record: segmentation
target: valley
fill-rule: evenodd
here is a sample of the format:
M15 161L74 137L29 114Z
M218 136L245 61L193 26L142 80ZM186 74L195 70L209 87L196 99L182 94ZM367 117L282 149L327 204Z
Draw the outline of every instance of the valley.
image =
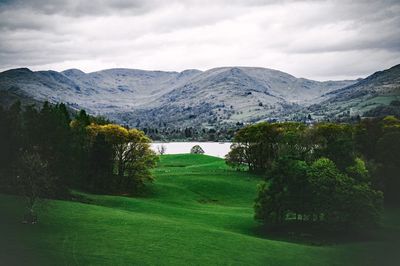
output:
M0 240L2 263L9 265L108 265L188 265L369 265L394 265L400 258L397 250L400 231L398 224L400 217L398 209L388 208L385 212L384 226L370 239L335 242L327 244L312 240L285 237L277 238L271 235L263 235L258 231L260 224L253 219L253 202L256 195L256 186L262 178L245 172L239 172L228 167L222 159L203 155L187 155L163 155L154 173L156 180L148 189L146 196L131 197L90 194L74 191L76 201L50 200L42 200L37 207L41 222L33 226L20 223L23 200L14 196L0 195L0 208L3 214L0 223L0 232L2 236Z

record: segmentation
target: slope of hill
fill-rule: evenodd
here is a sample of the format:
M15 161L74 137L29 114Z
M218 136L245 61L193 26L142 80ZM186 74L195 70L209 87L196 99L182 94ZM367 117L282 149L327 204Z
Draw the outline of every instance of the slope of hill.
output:
M174 72L148 71L124 69L112 69L86 74L80 70L72 69L61 72L51 71L41 71L33 72L26 68L10 70L0 73L0 90L5 91L14 91L18 94L29 96L36 100L42 101L47 100L51 102L65 102L72 107L87 109L90 113L99 114L121 110L130 110L138 106L143 105L152 100L160 94L179 86L198 73L198 71Z
M373 240L322 246L303 242L295 243L264 236L257 233L258 224L253 218L253 204L256 193L256 185L261 179L244 172L238 172L227 167L222 159L201 155L167 155L161 157L160 165L154 172L157 181L149 187L148 194L144 197L127 197L100 195L79 194L86 198L85 203L66 201L44 201L39 206L39 223L35 225L20 224L24 209L22 200L18 201L15 197L0 195L0 208L2 212L0 223L0 261L6 265L216 265L393 265L400 259L397 250L400 231L397 223L400 219L399 212L388 212L381 232Z
M112 69L89 73L85 73L77 69L70 69L62 72L50 71L41 71L33 72L26 68L10 70L0 73L0 90L31 98L38 101L63 102L76 109L81 108L87 109L90 113L104 115L118 122L137 126L144 122L151 125L161 123L174 123L178 122L191 125L218 122L234 123L240 121L250 122L273 117L281 117L290 112L319 101L321 95L354 83L354 81L338 81L320 82L295 77L280 71L262 68L240 67L222 67L208 70L204 72L197 70L187 70L180 72L149 71L128 69Z
M322 82L296 78L286 73L274 70L262 68L238 67L226 67L209 70L197 76L184 86L173 90L160 98L146 109L140 110L139 114L131 116L137 118L146 117L144 121L162 121L170 118L170 122L177 121L184 124L191 120L196 120L201 123L234 123L240 121L253 122L274 117L282 117L312 103L318 102L318 98L323 94L353 83L352 81Z
M346 113L349 115L361 115L379 106L389 106L392 101L400 99L400 65L396 65L389 69L377 72L354 84L325 94L321 98L321 102L316 105L310 106L309 110L317 114L325 116L327 115L331 116Z
M400 64L387 70L377 72L367 78L356 81L334 81L320 82L296 77L280 71L265 68L243 67L223 67L211 69L203 72L198 70L187 70L180 72L148 71L129 69L112 69L89 73L85 73L76 69L70 69L62 72L50 71L31 71L25 68L10 70L0 73L0 91L7 99L1 101L6 102L19 97L26 102L38 102L46 100L53 102L65 102L72 108L79 109L83 108L96 115L103 115L117 122L137 127L177 126L182 127L201 125L230 124L238 122L255 122L274 118L283 119L299 119L310 114L317 118L333 118L339 116L353 116L364 113L377 107L389 105L392 100L400 99Z

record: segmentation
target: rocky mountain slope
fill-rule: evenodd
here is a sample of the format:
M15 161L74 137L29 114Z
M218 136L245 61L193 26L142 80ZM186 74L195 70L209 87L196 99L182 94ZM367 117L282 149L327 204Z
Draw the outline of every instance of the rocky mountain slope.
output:
M52 71L40 71L34 72L26 68L9 70L0 73L0 90L3 103L18 98L36 103L47 100L51 102L65 102L72 108L78 109L83 108L92 114L103 115L118 122L135 126L177 126L208 125L228 123L249 122L272 119L294 119L311 113L318 117L337 115L350 108L360 109L363 101L379 97L392 97L397 95L399 90L399 66L380 72L360 81L332 81L322 82L299 78L283 72L271 69L250 67L223 67L211 69L206 71L190 70L179 72L151 71L128 69L110 69L89 73L85 73L77 69L71 69L60 72Z
M41 71L33 72L25 68L20 68L7 71L0 73L0 90L28 96L40 101L47 100L51 102L65 102L69 105L76 108L86 108L90 113L101 114L109 112L131 110L141 105L145 105L150 101L164 93L177 87L183 84L190 78L198 73L198 71L188 71L180 73L174 72L148 71L125 69L113 69L90 73L87 74L77 69L72 69L61 72L51 71Z

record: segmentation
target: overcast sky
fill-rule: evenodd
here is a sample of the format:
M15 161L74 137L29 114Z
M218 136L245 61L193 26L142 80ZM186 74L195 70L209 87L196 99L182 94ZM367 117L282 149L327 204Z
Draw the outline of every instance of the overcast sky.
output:
M156 70L172 70L179 71L192 68L203 70L221 66L255 66L277 69L301 77L320 80L335 79L351 79L368 75L400 63L400 0L386 1L324 1L202 0L166 0L118 0L112 1L90 0L83 1L69 0L44 0L14 1L0 0L0 70L21 67L28 67L33 70L53 69L58 71L70 68L78 68L86 72L109 68L120 67Z

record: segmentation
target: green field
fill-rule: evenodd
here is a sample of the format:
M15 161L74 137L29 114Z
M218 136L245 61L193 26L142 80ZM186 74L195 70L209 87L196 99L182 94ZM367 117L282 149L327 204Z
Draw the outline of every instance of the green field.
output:
M21 199L12 196L0 195L0 265L198 265L400 265L400 210L386 210L384 224L373 240L326 245L322 246L278 240L257 234L258 223L253 219L253 202L256 195L256 185L260 179L247 173L237 172L226 167L223 160L203 155L166 155L161 158L158 168L154 170L156 181L148 187L148 191L144 197L132 197L93 195L74 192L84 198L86 203L67 201L44 201L38 205L39 223L35 225L22 224L23 203Z

